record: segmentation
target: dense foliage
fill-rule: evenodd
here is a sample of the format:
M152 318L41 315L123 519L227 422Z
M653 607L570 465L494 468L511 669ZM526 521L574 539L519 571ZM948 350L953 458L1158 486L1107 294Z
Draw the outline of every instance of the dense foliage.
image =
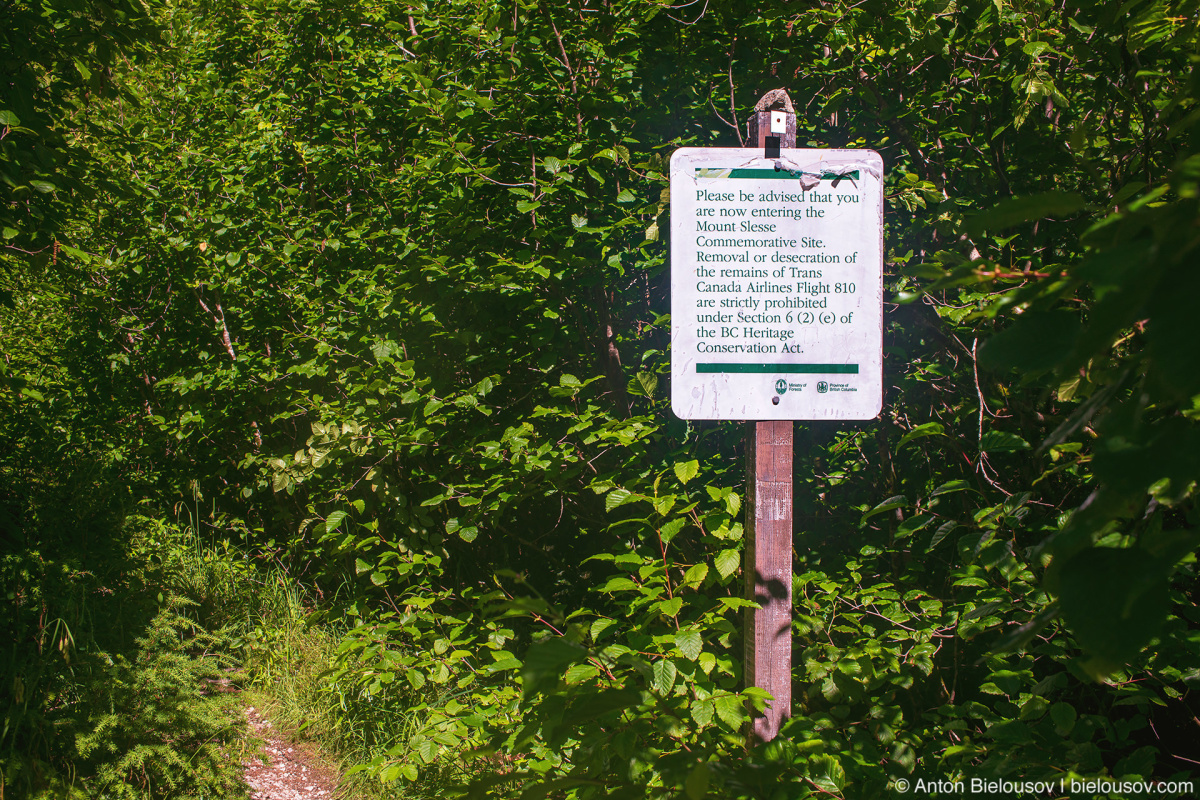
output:
M704 797L874 796L897 777L1176 777L1200 757L1191 734L1200 651L1195 603L1198 327L1191 310L1200 183L1195 1L1143 0L1122 5L1042 0L677 4L637 2L209 3L47 5L21 0L3 9L8 65L0 108L4 242L0 255L0 530L9 640L0 786L33 792L70 781L86 796L209 796L234 790L220 762L232 730L209 686L230 659L342 755L362 791L411 796ZM680 422L668 411L667 157L679 145L737 145L754 100L781 85L796 99L800 145L874 147L887 164L885 413L870 423L797 425L794 717L771 745L746 748L742 724L762 693L741 686L742 425Z

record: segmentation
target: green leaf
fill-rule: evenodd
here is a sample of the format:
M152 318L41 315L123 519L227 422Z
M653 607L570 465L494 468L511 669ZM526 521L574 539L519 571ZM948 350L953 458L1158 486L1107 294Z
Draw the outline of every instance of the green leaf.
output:
M1170 607L1166 568L1148 553L1136 548L1091 547L1073 556L1060 567L1060 600L1064 620L1082 647L1096 657L1084 666L1093 677L1100 678L1122 666L1136 655L1159 631L1166 619Z
M687 584L691 586L698 586L706 578L709 571L708 565L702 562L692 566L685 572L683 580Z
M974 236L979 236L986 230L998 231L1020 223L1050 217L1066 217L1074 214L1084 208L1085 202L1080 194L1058 191L1052 191L1020 198L1012 198L1004 200L970 220L967 230Z
M841 795L846 783L846 776L843 768L837 758L830 754L815 754L808 759L808 777L819 788L832 795Z
M957 521L951 520L940 525L934 534L926 551L931 551L947 537L952 532L960 525Z
M330 513L326 519L324 525L324 532L326 536L333 533L338 529L342 522L347 516L347 512L339 510L337 510Z
M891 510L904 507L908 504L905 496L901 495L896 495L883 501L863 515L860 523L864 523L870 518L878 514Z
M737 492L731 492L725 497L726 509L727 513L732 517L735 517L738 513L741 507L741 498Z
M664 523L659 532L664 544L670 542L686 524L687 520L683 518L678 518Z
M652 503L657 513L663 516L668 515L675 505L678 499L677 495L664 495L654 499Z
M5 110L0 112L0 125L3 125L11 127L16 127L20 125L20 119L16 114L10 111Z
M631 579L624 576L617 576L609 579L605 584L600 587L598 591L605 593L610 593L620 591L636 590L640 587Z
M1002 431L990 430L983 434L980 440L980 451L987 452L1012 451L1029 449L1030 445L1018 435Z
M1035 58L1046 52L1056 52L1048 43L1040 41L1032 41L1026 43L1023 48L1023 52Z
M719 574L722 579L727 579L737 571L741 562L741 554L739 550L733 549L725 549L718 554L715 560L715 565Z
M677 463L674 466L674 472L681 483L686 484L698 474L699 470L699 464L698 460L692 460L687 462Z
M960 491L971 488L970 484L967 480L957 479L949 481L938 486L930 495L931 498L954 492Z
M694 629L689 629L675 633L674 640L676 645L686 659L695 660L699 655L702 649L702 638L700 632Z
M708 725L713 720L715 709L715 704L711 699L703 700L697 699L692 702L690 708L694 722L702 728Z
M897 540L904 538L924 528L933 522L935 518L932 514L920 514L903 521L897 528L895 536Z
M654 662L652 669L655 692L662 696L666 696L670 694L675 684L677 673L677 669L674 663L668 658L663 658Z
M607 632L611 630L619 624L617 620L601 618L593 621L590 628L590 635L593 641L599 641Z
M1020 720L1006 720L992 725L987 729L986 733L1000 743L1013 744L1027 744L1033 741L1028 725Z
M734 731L739 731L747 716L741 696L732 694L727 694L714 697L714 705L717 716L725 723L728 728Z
M60 251L71 256L85 261L89 261L93 260L92 255L83 250L65 245L60 245Z
M616 508L637 498L633 493L625 489L617 488L608 493L605 499L605 505L606 511L611 512Z
M599 669L594 664L588 663L578 663L570 666L565 673L565 680L567 684L578 684L593 679L599 675Z
M929 422L917 426L902 437L896 445L897 452L910 442L916 439L929 436L940 435L944 434L944 429L940 422Z
M1070 735L1075 725L1077 718L1077 713L1074 707L1068 703L1064 702L1056 702L1050 708L1050 716L1055 726L1055 733L1061 737L1066 737Z

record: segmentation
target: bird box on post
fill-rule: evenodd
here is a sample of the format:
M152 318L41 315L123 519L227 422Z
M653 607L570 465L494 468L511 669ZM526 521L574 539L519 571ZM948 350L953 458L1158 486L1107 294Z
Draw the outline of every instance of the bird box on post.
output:
M763 147L767 158L778 158L782 147L792 148L796 147L796 119L793 105L786 91L782 89L775 89L765 94L756 105L754 112L748 120L749 141L752 147Z

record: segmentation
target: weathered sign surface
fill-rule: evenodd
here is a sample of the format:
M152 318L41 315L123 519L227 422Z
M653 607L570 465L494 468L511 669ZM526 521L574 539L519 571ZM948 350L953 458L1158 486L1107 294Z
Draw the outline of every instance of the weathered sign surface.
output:
M872 150L782 149L778 158L766 158L761 148L681 148L671 160L672 407L683 419L777 420L870 419L879 414L882 400L882 158Z

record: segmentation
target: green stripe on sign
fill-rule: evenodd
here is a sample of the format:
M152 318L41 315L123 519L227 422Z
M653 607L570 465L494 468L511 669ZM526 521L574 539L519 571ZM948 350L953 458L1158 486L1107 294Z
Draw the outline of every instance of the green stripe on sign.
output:
M784 170L747 168L743 169L719 168L695 168L697 178L746 179L768 179L799 180L802 176L818 177L816 173L794 172ZM819 175L819 180L836 180L843 179L858 180L860 171L855 170L844 173L824 172Z
M859 364L783 364L755 363L702 363L696 363L696 373L703 373L803 374L859 374Z

